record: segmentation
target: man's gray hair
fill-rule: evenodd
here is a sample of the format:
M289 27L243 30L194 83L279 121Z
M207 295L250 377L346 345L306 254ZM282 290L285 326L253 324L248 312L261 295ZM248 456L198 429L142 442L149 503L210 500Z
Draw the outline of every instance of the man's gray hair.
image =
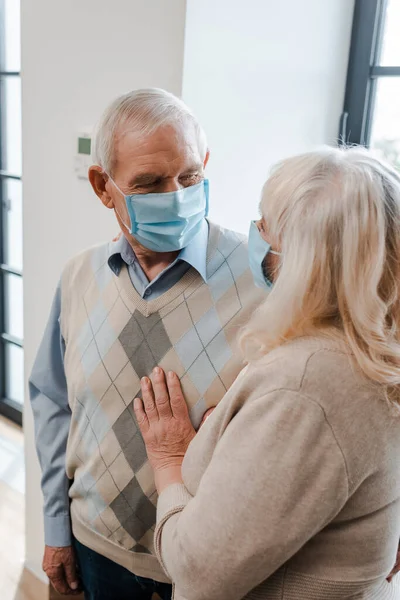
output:
M190 122L196 131L201 158L204 159L207 151L207 143L204 131L191 111L182 100L167 91L156 88L135 90L119 97L106 109L99 122L96 129L92 154L94 162L100 166L108 173L112 172L115 158L114 147L116 136L122 131L136 132L144 136L150 135L163 125L186 125Z

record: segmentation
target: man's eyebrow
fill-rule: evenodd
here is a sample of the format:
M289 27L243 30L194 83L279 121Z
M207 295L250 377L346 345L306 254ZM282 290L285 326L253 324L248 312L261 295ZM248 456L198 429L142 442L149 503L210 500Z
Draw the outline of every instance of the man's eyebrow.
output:
M147 172L145 173L140 173L135 176L131 179L129 183L129 187L136 185L145 185L161 179L163 177L158 173L159 174L155 173Z
M129 181L128 187L132 187L136 185L145 185L150 184L165 177L159 173L144 172L136 175ZM198 163L187 168L181 175L182 176L197 172L203 169L203 163Z

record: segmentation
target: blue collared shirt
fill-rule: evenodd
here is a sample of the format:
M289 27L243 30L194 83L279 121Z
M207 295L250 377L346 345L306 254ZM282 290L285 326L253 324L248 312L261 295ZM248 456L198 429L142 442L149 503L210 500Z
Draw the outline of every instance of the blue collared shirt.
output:
M56 292L44 336L39 349L29 382L30 396L35 424L36 447L42 470L42 488L44 499L45 543L49 546L61 547L71 545L71 533L68 490L70 483L66 474L66 449L71 417L64 366L65 344L60 330L61 290L59 285ZM108 263L115 275L119 276L124 262L128 267L129 273L133 286L143 298L156 298L172 288L185 274L191 267L195 268L206 282L206 264L208 237L208 223L204 221L203 227L190 244L180 252L175 261L164 270L153 280L149 282L137 259L133 250L124 236L117 242L112 245Z
M191 266L197 270L204 280L206 280L206 259L208 236L208 223L204 221L203 227L190 244L180 252L177 258L150 283L139 263L132 248L123 235L115 244L109 259L109 266L118 277L124 262L128 266L129 272L132 283L140 295L144 298L149 298L154 299L161 295L168 290L184 276Z

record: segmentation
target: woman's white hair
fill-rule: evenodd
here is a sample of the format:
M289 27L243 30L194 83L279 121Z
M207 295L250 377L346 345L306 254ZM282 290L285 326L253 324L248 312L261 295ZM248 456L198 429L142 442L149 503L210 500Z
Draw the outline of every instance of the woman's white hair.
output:
M191 111L182 100L167 91L156 88L135 90L119 97L105 110L96 128L94 139L92 155L94 162L100 166L108 173L112 172L115 159L115 141L118 136L128 132L135 132L142 136L150 135L163 125L185 126L189 124L194 127L197 136L199 149L202 159L206 157L207 145L205 133L197 120Z
M274 287L243 333L242 344L248 359L258 358L285 341L304 335L344 335L359 366L369 380L383 386L387 396L400 405L400 174L366 150L358 148L325 148L283 161L274 169L263 190L261 209L272 244L281 248L282 253Z

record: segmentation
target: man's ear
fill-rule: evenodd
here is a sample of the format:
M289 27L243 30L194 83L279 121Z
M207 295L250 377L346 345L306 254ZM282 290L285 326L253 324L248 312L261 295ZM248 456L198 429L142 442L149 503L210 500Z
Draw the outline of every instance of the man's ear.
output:
M205 169L209 160L210 154L210 153L209 149L207 149L207 151L204 161L203 165Z
M89 169L88 174L88 178L95 193L99 198L103 204L105 206L110 209L114 209L114 202L112 197L107 190L107 182L109 182L109 177L100 166L96 165L92 165Z

